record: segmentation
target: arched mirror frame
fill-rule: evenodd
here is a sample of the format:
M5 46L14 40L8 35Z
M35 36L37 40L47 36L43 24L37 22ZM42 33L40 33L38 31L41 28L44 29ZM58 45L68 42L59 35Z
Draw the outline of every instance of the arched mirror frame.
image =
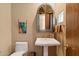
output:
M48 4L44 4L40 5L37 11L37 31L40 32L53 32L54 31L55 19L53 16L54 15L54 11L53 11L51 6ZM41 15L42 14L50 14L51 15L50 24L50 29L40 30L40 29L39 26L40 28L39 23L39 15Z

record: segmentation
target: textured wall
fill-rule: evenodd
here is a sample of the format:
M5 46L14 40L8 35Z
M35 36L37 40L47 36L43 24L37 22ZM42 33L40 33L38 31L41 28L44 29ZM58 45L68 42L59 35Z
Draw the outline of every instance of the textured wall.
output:
M25 4L23 3L23 4L0 4L0 18L1 20L0 20L0 26L1 28L0 28L0 55L9 55L11 53L11 51L14 51L14 47L15 47L15 41L27 41L29 43L29 49L30 51L36 51L38 56L39 55L39 56L42 55L42 50L43 48L42 47L38 47L34 45L35 41L37 37L49 37L50 34L52 37L54 37L53 33L45 32L42 33L40 32L40 33L36 31L36 14L37 14L37 10L38 8L41 4L29 4L27 3L27 4ZM26 34L20 34L18 33L18 25L17 22L18 22L18 18L20 18L20 16L23 16L24 17L24 20L27 20L27 33ZM57 14L58 14L59 10L61 10L64 7L63 4L50 4L55 12L57 17ZM56 55L56 47L49 47L49 55ZM61 50L62 52L61 47L58 50ZM59 52L59 55L63 53ZM58 37L58 36L56 38L58 38L60 40ZM63 7L61 7L62 5ZM59 36L60 34L58 34ZM13 44L11 44L12 42ZM11 48L13 49L11 50ZM12 18L12 21L11 21ZM11 30L12 30L12 33ZM13 17L11 18L11 17ZM11 24L11 23L13 23ZM11 39L13 39L11 40ZM11 45L13 45L11 46ZM8 43L8 44L7 44Z
M11 42L12 44L11 39L11 4L0 4L0 55L9 55L11 52Z
M36 38L39 37L48 37L49 36L49 32L39 33L36 31L36 16L38 7L42 4L30 4L26 3L28 4L12 4L12 15L13 25L14 23L13 28L13 38L17 41L27 41L29 44L29 50L32 51L36 51L37 53L37 55L42 55L42 47L37 47L34 45L35 43ZM27 21L27 33L25 34L19 34L18 32L18 28L17 21L20 16L23 16L25 21L26 19ZM52 36L54 35L52 34L51 34ZM53 5L52 3L51 5Z
M54 37L53 33L45 32L37 32L36 29L36 16L38 7L42 4L30 4L26 3L28 4L12 4L12 13L13 27L13 38L17 41L27 41L29 44L29 50L31 51L35 51L38 53L36 54L40 56L41 54L42 56L42 50L43 48L42 47L38 47L34 45L35 43L36 38L39 37L49 37L50 34L53 38ZM27 33L25 34L19 34L18 32L18 28L17 21L18 23L18 18L20 18L20 16L23 16L25 21L26 19L27 21ZM49 55L56 55L56 47L49 47ZM62 6L64 4L61 5L57 4L59 5L53 4L48 4L51 5L52 9L57 13L57 12L59 9L59 7L56 8L56 6ZM63 7L61 7L61 8L62 8Z
M59 24L57 22L57 26L58 25L62 24L65 25L64 30L65 31L56 33L55 34L56 39L60 41L61 45L57 47L57 55L60 55L58 56L62 55L61 56L64 55L65 55L65 50L66 52L65 48L66 42L66 4L56 4L56 8L55 12L56 20L58 20L58 15L59 17L60 12L64 11L64 21L63 22Z

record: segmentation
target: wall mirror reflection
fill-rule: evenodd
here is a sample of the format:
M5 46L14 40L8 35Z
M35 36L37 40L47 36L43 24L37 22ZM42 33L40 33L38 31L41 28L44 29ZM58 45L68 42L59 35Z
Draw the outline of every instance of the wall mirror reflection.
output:
M55 23L55 20L53 16L54 13L50 5L46 4L43 4L38 8L37 13L37 30L40 32L49 32L53 31L53 27Z

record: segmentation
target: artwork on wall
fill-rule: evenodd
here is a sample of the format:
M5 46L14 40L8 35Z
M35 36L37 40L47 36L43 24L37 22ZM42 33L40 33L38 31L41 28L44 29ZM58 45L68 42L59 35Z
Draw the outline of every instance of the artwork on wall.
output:
M19 33L26 33L27 31L27 22L22 21L18 21Z

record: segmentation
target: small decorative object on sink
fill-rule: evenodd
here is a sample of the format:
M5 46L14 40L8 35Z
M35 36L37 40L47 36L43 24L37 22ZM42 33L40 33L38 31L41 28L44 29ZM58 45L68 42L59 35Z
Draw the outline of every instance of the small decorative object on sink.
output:
M35 44L37 46L43 46L44 48L43 52L44 54L42 55L47 56L48 56L48 46L55 46L60 45L60 42L53 38L37 38Z

